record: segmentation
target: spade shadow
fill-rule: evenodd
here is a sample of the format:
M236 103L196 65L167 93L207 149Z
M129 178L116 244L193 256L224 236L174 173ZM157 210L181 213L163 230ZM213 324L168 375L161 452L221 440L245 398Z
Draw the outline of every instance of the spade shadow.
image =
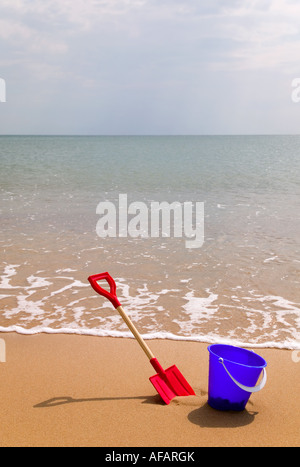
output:
M45 401L39 403L33 406L35 408L49 408L68 404L88 402L101 402L106 401L129 400L142 400L144 404L163 404L163 403L158 395L153 396L144 396L122 397L109 397L87 398L81 398L75 399L69 396L54 397Z

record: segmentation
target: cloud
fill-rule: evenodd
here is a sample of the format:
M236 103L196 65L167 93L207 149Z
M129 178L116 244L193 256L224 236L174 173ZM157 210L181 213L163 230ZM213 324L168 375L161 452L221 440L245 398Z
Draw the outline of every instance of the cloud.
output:
M53 35L39 27L35 27L27 23L23 20L19 18L3 17L0 20L0 40L5 41L6 47L10 47L10 54L12 49L20 55L21 50L22 51L27 54L39 52L45 53L56 54L67 53L68 47L65 41L56 39ZM5 47L2 51L2 58L5 53Z
M265 1L257 0L246 0L238 6L228 8L223 12L224 18L223 24L220 29L220 34L225 38L230 38L234 39L234 45L230 51L228 58L232 58L234 62L233 65L235 69L255 69L259 70L287 66L290 71L298 66L298 57L296 51L300 46L299 26L300 4L292 1L284 0L269 0ZM224 68L224 63L220 63Z
M21 41L31 39L32 37L32 30L25 25L19 22L12 20L8 19L0 19L0 38L6 40L13 40L18 43Z
M16 95L35 93L35 102L41 101L45 107L55 101L52 111L54 121L60 122L60 116L64 115L62 126L67 120L67 109L76 101L78 108L77 119L83 114L84 123L99 120L99 130L117 132L118 128L133 129L156 131L161 127L170 133L183 127L186 132L217 127L236 127L240 119L228 118L228 106L235 109L236 117L248 112L254 122L254 103L258 105L260 97L266 95L263 115L267 115L272 95L285 94L280 76L298 72L300 40L298 20L300 16L300 2L288 0L211 0L207 2L194 0L0 0L0 73L16 91ZM80 120L75 127L80 128Z
M145 51L159 57L165 53L180 58L184 52L189 59L191 55L188 49L192 48L194 60L198 60L202 53L206 63L216 67L216 62L222 67L249 68L275 66L288 61L295 63L298 59L293 53L289 53L289 44L300 45L298 20L300 13L300 4L286 0L250 0L225 2L220 0L212 0L208 2L177 0L78 0L29 0L2 0L0 9L2 13L0 37L18 45L24 39L24 46L33 52L66 53L73 44L80 40L88 46L88 39L106 42L109 50L115 45L122 48L127 47L134 51L138 46L145 47ZM208 45L211 56L211 61L204 47ZM135 45L134 40L141 42Z
M51 23L55 26L63 25L67 27L74 25L80 29L88 31L96 24L103 23L110 17L123 15L137 8L143 7L147 2L140 0L75 0L32 0L28 1L16 0L1 0L1 9L8 14L14 14L24 18L39 18L41 22L47 24Z

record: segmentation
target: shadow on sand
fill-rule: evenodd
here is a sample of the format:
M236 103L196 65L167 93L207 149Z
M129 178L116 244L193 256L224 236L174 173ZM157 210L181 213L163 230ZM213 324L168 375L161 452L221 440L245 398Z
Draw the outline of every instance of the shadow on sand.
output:
M122 397L107 397L89 398L85 398L75 399L71 397L67 396L55 397L39 403L33 406L35 408L47 408L54 407L67 404L90 402L114 401L121 400L143 400L143 404L155 404L155 405L159 404L164 405L163 401L161 400L160 396L157 395L153 396L144 396Z
M195 409L190 412L187 417L190 422L201 427L212 428L234 428L244 426L253 422L258 412L252 411L246 409L240 412L228 411L219 411L212 408L207 404L209 403L203 401L203 397L191 396L185 398L181 397L175 398L172 404L188 407L194 407ZM54 397L39 403L33 406L35 408L48 408L71 404L91 402L96 402L128 400L141 400L143 404L161 405L165 405L159 395L150 396L115 397L80 398L76 399L69 396ZM251 401L249 401L248 405L251 405Z
M209 406L207 402L204 405L189 413L188 418L191 423L198 425L201 427L212 428L232 428L244 426L249 424L253 422L258 412L253 411L249 411L246 409L240 412L230 411L220 411L216 410Z

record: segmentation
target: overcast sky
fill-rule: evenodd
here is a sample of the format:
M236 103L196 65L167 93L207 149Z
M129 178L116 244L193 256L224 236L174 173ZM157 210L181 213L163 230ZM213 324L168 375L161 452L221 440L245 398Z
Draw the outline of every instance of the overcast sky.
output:
M267 134L300 133L300 104L292 101L292 81L300 75L300 0L54 0L0 0L0 77L6 81L6 102L0 102L0 134Z

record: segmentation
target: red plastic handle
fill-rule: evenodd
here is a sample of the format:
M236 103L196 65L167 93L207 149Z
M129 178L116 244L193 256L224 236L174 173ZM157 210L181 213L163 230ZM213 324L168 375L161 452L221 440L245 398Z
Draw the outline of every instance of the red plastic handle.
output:
M108 272L104 272L99 274L88 277L88 279L93 289L99 294L107 298L112 303L115 308L117 308L121 305L117 297L116 292L116 285L114 279L110 276ZM101 287L97 282L101 280L106 280L108 283L110 287L110 292Z

